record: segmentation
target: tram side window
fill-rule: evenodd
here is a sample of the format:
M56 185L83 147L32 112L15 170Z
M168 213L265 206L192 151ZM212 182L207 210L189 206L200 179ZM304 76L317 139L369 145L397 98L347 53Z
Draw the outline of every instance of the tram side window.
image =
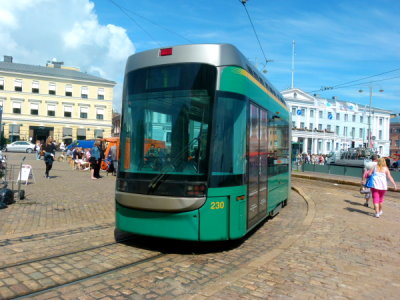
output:
M288 121L284 120L280 117L276 115L270 113L268 116L268 128L269 132L268 155L268 175L271 176L280 174L285 173L289 171L289 146Z
M219 96L216 101L214 117L215 115L212 137L212 174L215 178L215 185L220 186L224 186L233 179L231 175L240 175L237 184L243 184L244 176L246 168L246 160L245 156L246 146L246 102L233 96L229 98L224 92L224 96Z

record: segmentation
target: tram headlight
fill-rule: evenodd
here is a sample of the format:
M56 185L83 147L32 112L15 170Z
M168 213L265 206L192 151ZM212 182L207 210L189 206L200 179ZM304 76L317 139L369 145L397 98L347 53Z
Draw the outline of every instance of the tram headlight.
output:
M127 191L128 184L126 180L118 180L117 183L117 190L120 191L124 192Z
M186 186L186 190L185 194L188 196L204 196L206 192L207 188L205 184L197 184L193 185L188 185Z

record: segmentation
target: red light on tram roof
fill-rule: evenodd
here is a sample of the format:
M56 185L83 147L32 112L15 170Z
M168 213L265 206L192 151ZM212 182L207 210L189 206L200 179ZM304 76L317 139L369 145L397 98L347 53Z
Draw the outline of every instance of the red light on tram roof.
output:
M159 55L161 56L165 56L172 55L172 48L162 48L164 49L160 49Z

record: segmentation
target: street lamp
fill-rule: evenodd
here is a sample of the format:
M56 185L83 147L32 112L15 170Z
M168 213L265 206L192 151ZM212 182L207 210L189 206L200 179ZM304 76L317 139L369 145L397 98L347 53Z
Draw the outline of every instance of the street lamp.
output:
M371 128L371 115L372 97L372 85L369 85L369 110L368 127L368 148L372 148L371 141L371 135L372 137ZM384 92L384 90L382 89L380 89L379 92ZM361 89L358 91L361 93L364 91Z

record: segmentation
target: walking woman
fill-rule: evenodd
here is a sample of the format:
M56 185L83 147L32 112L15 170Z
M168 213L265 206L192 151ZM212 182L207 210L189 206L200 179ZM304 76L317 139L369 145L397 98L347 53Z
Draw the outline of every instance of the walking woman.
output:
M52 137L48 137L44 145L42 145L42 149L44 152L44 161L46 166L45 177L49 179L50 179L49 173L52 168L53 162L55 158L55 154L56 148L53 142L53 138Z
M99 140L97 140L94 145L92 149L90 151L90 158L89 163L90 161L91 175L91 179L97 179L101 178L99 172L100 172L101 160L101 151L100 144L101 144Z
M391 175L384 158L379 158L376 167L368 172L370 177L373 173L373 187L371 188L371 192L375 209L375 217L379 218L383 213L383 208L384 196L386 192L387 188L387 177L394 186L395 191L397 189L396 184Z

